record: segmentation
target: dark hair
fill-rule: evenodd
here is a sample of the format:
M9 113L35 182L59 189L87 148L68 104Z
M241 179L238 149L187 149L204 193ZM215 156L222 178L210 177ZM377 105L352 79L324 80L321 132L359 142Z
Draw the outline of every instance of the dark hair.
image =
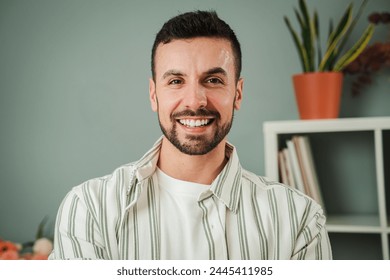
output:
M234 32L226 22L220 19L215 11L195 11L181 14L172 18L166 22L157 34L152 48L151 67L153 78L155 81L155 54L159 43L166 44L176 39L187 39L199 37L214 37L228 40L231 44L235 60L236 79L239 79L241 71L241 49L240 44Z

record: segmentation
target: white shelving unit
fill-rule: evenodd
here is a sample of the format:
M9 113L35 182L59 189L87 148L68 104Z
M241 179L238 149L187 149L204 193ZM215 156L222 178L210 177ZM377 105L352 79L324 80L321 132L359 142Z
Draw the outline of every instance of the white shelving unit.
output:
M374 117L370 118L354 118L317 120L273 121L265 122L263 126L264 131L265 149L265 166L266 176L271 179L279 181L278 162L278 153L281 144L280 140L295 135L315 135L320 135L340 132L345 133L356 133L357 137L361 134L355 132L370 133L373 138L372 142L374 146L369 148L373 150L375 162L375 174L372 176L376 179L377 214L367 213L368 214L355 213L329 213L327 216L327 228L330 234L332 242L332 234L347 233L354 235L374 234L380 240L381 252L383 259L389 259L390 255L389 241L390 235L390 212L387 212L386 206L390 201L386 201L386 191L390 193L390 182L385 182L385 170L390 170L390 165L385 166L384 151L384 145L390 150L390 141L384 142L384 134L387 135L385 139L389 139L390 129L390 117ZM325 207L330 202L325 201ZM359 244L354 244L354 246L359 246ZM358 170L355 172L362 172Z

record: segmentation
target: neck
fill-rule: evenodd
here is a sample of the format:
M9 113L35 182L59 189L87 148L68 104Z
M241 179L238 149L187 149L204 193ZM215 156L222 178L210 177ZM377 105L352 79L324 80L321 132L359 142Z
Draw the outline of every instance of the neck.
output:
M180 180L203 184L207 184L210 185L222 170L224 167L227 161L225 154L225 146L226 142L222 141L218 146L208 153L204 155L188 155L181 152L175 147L164 137L161 148L158 166L163 172L172 177Z

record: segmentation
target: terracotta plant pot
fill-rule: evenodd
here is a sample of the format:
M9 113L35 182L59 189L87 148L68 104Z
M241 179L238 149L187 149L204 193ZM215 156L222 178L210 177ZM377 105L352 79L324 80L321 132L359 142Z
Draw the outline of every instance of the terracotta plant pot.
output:
M295 93L300 119L317 119L338 118L340 106L340 99L342 91L343 74L339 72L313 72L311 73L298 74L293 76L293 81Z

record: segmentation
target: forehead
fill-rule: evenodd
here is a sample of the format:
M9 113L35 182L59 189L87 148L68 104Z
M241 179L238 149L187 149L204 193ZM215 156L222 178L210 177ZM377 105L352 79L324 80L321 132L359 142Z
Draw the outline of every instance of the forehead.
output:
M184 39L180 39L174 40L166 44L160 44L157 48L155 58L156 74L158 75L170 69L176 69L184 71L188 71L193 70L198 71L202 71L206 69L218 67L224 68L227 72L234 71L234 57L232 48L230 43L227 39L214 38L210 38L198 37L200 38Z

